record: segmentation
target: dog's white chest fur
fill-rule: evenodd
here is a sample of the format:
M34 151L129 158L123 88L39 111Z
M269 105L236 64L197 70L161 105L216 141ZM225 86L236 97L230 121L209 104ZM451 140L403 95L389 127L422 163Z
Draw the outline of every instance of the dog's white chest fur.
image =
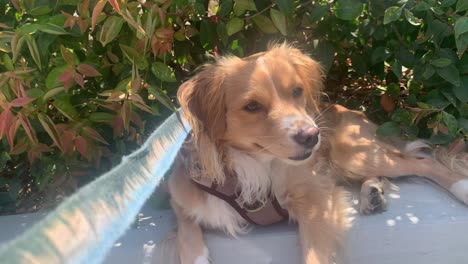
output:
M243 202L252 203L255 201L267 199L271 190L272 182L272 173L271 166L272 160L262 157L245 154L238 150L230 149L228 153L232 166L238 177L238 187L241 189L240 198ZM220 229L232 235L247 231L248 224L246 220L239 215L236 210L223 200L212 195L208 195L206 202L190 210L191 216L199 223L209 228Z

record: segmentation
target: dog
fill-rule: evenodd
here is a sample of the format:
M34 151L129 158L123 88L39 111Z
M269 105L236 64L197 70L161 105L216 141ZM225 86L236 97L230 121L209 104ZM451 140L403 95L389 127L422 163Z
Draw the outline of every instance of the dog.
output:
M446 189L464 203L468 205L468 169L466 156L449 154L445 149L432 147L422 141L407 142L397 139L376 138L377 126L367 119L363 113L350 110L338 105L327 105L320 102L323 83L323 76L320 64L291 45L277 44L269 47L267 51L244 58L229 56L217 58L216 62L203 66L200 72L182 84L177 95L185 117L192 127L192 131L176 159L173 172L168 181L171 204L177 219L178 228L175 241L179 262L183 264L209 264L209 254L203 239L202 228L218 229L234 236L248 231L252 224L268 224L286 219L297 222L304 263L331 263L337 246L343 234L350 226L348 215L350 206L347 192L336 183L344 177L362 182L359 210L365 214L385 209L385 198L379 177L395 178L406 175L415 175L428 178Z

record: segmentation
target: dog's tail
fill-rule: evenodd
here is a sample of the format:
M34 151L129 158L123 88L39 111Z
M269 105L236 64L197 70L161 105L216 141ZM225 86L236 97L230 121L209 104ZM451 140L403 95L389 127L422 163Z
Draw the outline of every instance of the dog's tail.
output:
M403 151L406 154L418 158L425 159L429 159L433 162L430 166L435 170L440 166L444 167L445 175L442 175L444 181L448 183L447 186L442 186L449 190L456 197L467 205L468 205L468 153L465 152L457 153L451 151L445 147L439 146L431 146L428 142L420 140L407 143Z
M176 243L176 232L171 232L166 238L161 241L156 245L155 260L155 261L151 263L159 264L180 264Z

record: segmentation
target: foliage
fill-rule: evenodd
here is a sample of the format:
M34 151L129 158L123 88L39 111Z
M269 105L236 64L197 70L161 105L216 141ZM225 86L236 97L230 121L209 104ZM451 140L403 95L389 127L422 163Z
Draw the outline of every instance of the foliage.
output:
M0 206L26 193L28 188L43 190L51 180L65 176L73 179L95 169L106 170L124 154L135 148L152 129L173 109L174 95L180 82L211 56L228 53L242 56L264 50L268 41L285 39L308 51L321 62L328 75L328 93L337 100L366 111L373 120L383 124L377 132L382 135L427 138L437 144L456 143L451 146L460 149L468 132L468 30L467 5L465 0L376 0L364 1L354 0L316 1L294 0L154 0L150 1L102 0L61 0L55 1L35 0L0 0L0 165L2 171L0 178Z

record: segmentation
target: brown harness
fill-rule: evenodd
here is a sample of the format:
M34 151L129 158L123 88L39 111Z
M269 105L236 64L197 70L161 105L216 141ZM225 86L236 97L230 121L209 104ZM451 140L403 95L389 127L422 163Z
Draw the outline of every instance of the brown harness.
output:
M223 200L233 207L245 220L254 225L267 225L279 222L288 218L288 211L279 204L275 196L270 195L266 201L258 201L253 204L248 204L242 203L241 199L239 199L239 191L237 185L237 176L233 173L229 173L225 172L226 178L223 185L219 185L215 182L201 178L202 179L196 179L192 178L192 182L200 189Z

